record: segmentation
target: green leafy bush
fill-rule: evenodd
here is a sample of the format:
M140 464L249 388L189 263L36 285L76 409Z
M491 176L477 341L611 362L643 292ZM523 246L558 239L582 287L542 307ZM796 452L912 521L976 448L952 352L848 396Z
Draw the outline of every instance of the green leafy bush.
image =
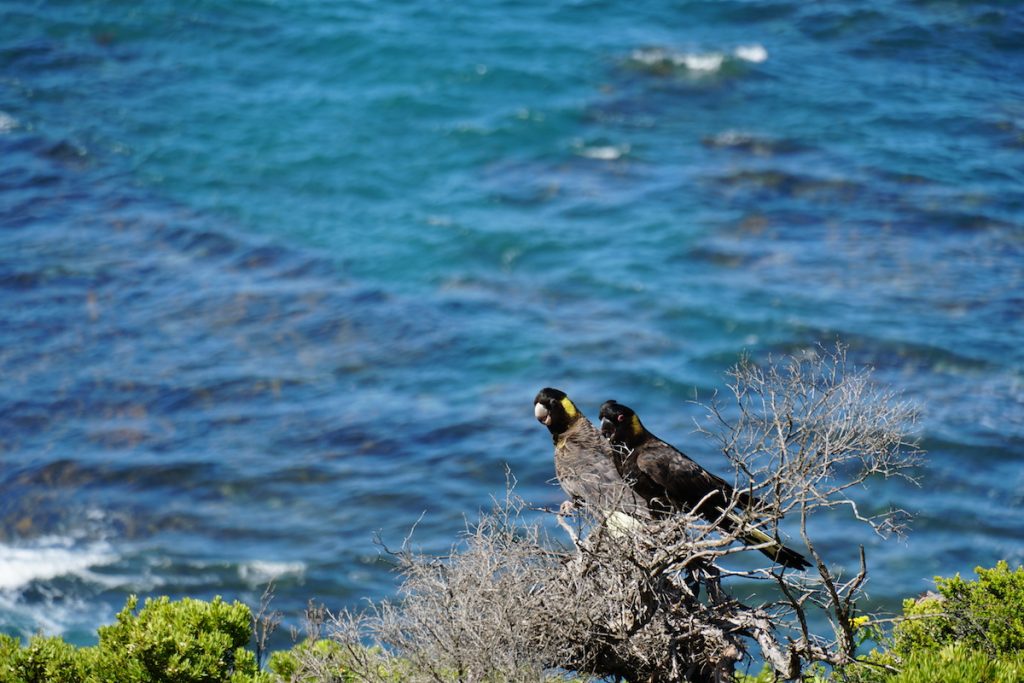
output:
M917 599L906 599L903 604L904 615L894 629L888 649L874 651L866 658L871 664L845 667L833 677L845 683L1004 683L1024 681L1024 567L1012 571L1005 562L999 562L993 569L976 568L977 581L966 580L957 575L950 578L936 577L936 591Z
M0 683L81 683L85 680L82 674L78 653L74 647L59 638L35 636L23 648L19 640L5 635L0 635Z
M378 647L366 647L350 643L344 644L333 639L318 638L302 640L289 650L273 652L267 666L274 676L273 681L283 683L352 683L369 680L380 682L395 683L411 680L458 681L463 679L454 672L435 675L417 674L409 662L397 657L389 656Z
M95 650L91 668L93 680L126 683L203 683L219 681L252 681L258 674L254 653L246 649L251 636L251 610L242 603L227 604L219 597L209 602L187 598L174 602L165 596L154 600L147 599L143 608L136 614L137 599L133 595L118 615L116 624L99 628L99 644Z
M954 643L962 643L970 648L994 655L1024 651L1024 566L1011 571L1006 562L1000 562L992 569L977 568L978 581L966 581L958 574L951 578L936 578L937 593L919 600L904 600L904 620L895 628L893 651L901 657L921 649L935 649Z
M309 640L307 639L295 645L292 649L271 653L268 664L270 671L283 681L293 681L297 683L315 683L322 680L322 672L332 672L338 681L345 682L353 680L346 672L346 663L342 646L335 641L327 639Z
M887 679L888 683L1019 683L1024 680L1024 653L1004 654L998 657L973 649L961 641L938 649L925 649L912 652L907 657L899 674Z
M251 611L242 603L227 604L218 597L209 602L186 598L175 602L166 597L148 601L136 615L137 598L132 596L118 615L117 623L99 628L99 643L96 647L76 648L59 638L33 637L24 647L17 639L0 635L0 683L264 683L271 679L259 671L254 653L247 648L251 635Z

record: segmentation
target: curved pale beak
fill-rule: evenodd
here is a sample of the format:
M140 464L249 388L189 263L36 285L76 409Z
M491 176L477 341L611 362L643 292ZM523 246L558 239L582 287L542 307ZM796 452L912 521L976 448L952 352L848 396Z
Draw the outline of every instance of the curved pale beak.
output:
M606 418L602 418L601 421L600 431L603 437L608 438L613 434L614 430L614 425L610 419Z
M536 403L534 412L537 420L547 426L550 426L551 422L551 415L547 408L540 403Z

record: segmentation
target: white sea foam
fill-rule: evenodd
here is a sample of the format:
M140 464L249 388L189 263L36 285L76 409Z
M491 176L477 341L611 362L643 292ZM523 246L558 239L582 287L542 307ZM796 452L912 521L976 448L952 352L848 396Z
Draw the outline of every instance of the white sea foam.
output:
M642 64L653 65L666 61L668 57L667 51L657 48L652 48L648 49L637 49L632 52L631 59Z
M715 145L725 147L730 147L739 145L750 142L752 138L749 134L735 130L728 130L714 136L713 141Z
M40 609L38 605L27 605L19 601L17 597L0 590L0 613L7 628L24 636L40 632L50 635L57 635L63 633L74 620L73 612L82 609L82 604L75 604L72 609L66 601L60 604L47 604L45 609Z
M265 584L273 580L286 576L301 578L304 574L306 569L306 564L302 562L278 562L254 560L243 564L238 567L239 577L248 584L252 586L257 586Z
M629 145L615 146L596 146L582 147L578 150L580 155L589 158L599 160L617 160L629 152Z
M659 48L635 49L630 57L635 61L649 66L668 65L675 67L682 67L690 71L708 73L714 72L720 69L726 56L720 52L697 53L681 53Z
M681 64L691 71L704 72L715 72L719 70L724 62L724 55L720 53L708 53L706 54L689 54L681 55Z
M737 59L753 63L762 63L768 59L768 52L762 45L755 43L737 46L730 55L719 51L701 52L678 52L661 48L646 48L633 50L631 57L633 61L649 66L667 65L676 68L684 68L689 71L699 73L714 73L721 69L727 58L733 57Z
M20 123L12 116L4 111L0 110L0 133L5 133L15 129Z
M82 597L55 592L50 594L44 592L42 600L25 601L21 596L7 591L0 591L0 620L8 631L23 638L27 638L35 634L41 633L45 635L65 635L73 631L80 633L95 633L95 629L98 624L109 623L112 617L122 605L119 601L117 605L101 600L89 600Z
M28 544L10 545L0 544L0 590L8 591L17 589L34 581L44 581L68 575L88 577L91 568L113 564L118 558L108 543L103 541L81 544L72 539L64 537L43 537Z
M737 47L734 51L734 55L738 58L742 60L754 63L764 63L768 58L768 52L764 47L758 44L751 44Z

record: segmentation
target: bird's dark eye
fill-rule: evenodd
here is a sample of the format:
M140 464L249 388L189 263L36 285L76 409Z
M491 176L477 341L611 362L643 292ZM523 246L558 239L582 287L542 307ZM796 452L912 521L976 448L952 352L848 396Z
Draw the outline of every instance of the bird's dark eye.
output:
M624 421L625 417L625 415L623 414L621 414L617 416L617 421L620 422Z

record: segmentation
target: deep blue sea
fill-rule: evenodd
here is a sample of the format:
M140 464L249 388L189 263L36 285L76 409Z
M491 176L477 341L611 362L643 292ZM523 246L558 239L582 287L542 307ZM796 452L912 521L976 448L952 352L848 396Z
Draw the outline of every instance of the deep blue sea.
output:
M543 385L564 388L591 415L612 396L638 409L649 428L724 475L726 460L692 430L704 412L693 403L725 389L725 372L745 351L760 359L843 340L855 362L923 408L921 487L893 483L867 492L873 506L901 505L917 515L907 541L886 542L844 526L826 529L820 545L839 566L855 566L858 542L867 545L871 607L888 610L929 587L931 577L1024 558L1024 12L1019 2L937 0L809 3L790 0L371 2L219 0L116 2L0 2L0 631L23 635L41 631L89 644L132 593L257 601L268 580L276 581L275 606L294 624L310 598L336 610L395 595L397 579L375 536L397 547L415 524L413 544L442 554L515 475L518 494L539 506L557 506L549 437L532 416L532 397Z

